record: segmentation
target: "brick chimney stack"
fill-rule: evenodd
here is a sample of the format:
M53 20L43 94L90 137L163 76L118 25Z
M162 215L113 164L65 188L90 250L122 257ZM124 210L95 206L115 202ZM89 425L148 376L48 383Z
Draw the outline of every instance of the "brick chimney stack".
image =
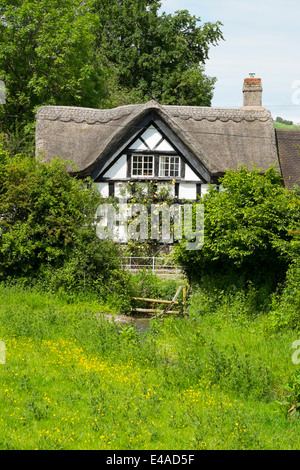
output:
M264 109L262 106L262 91L263 91L261 79L259 78L254 78L254 74L250 74L250 78L244 79L243 90L243 108L255 108L255 109L259 108Z

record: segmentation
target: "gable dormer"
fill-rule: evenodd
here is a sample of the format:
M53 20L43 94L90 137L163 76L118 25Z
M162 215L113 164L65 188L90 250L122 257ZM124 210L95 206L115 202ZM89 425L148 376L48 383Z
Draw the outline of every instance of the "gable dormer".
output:
M156 122L152 121L146 125L140 126L139 131L133 138L129 139L125 147L106 167L103 161L102 164L103 170L98 171L95 182L99 190L104 197L111 196L119 196L121 190L127 182L134 181L157 181L158 185L170 182L174 182L173 195L180 199L196 199L201 192L201 184L203 193L207 186L205 179L200 172L201 168L195 169L187 155L172 142L172 136L166 133L166 126L163 131Z

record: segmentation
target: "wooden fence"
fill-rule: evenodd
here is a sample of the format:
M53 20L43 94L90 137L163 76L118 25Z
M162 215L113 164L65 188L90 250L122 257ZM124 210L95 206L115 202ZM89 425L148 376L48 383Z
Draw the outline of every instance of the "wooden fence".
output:
M136 297L132 297L132 300L146 302L152 304L152 308L136 308L132 309L132 313L138 313L155 314L155 316L161 316L167 314L180 314L184 315L186 312L186 304L188 292L188 286L184 285L185 286L181 285L177 290L172 300L167 300L144 298ZM159 309L153 308L153 304L167 305L166 309ZM182 290L182 301L177 301L177 298ZM178 310L171 310L173 306L178 306Z

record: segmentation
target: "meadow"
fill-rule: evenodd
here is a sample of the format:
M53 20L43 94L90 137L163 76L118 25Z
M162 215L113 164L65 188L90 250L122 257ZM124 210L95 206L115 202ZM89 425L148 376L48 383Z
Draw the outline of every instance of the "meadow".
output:
M0 366L0 449L73 449L157 449L162 450L229 449L300 449L300 421L297 414L288 413L298 394L299 367L292 362L292 342L298 339L296 331L292 330L276 333L270 329L267 314L253 314L251 295L223 295L221 300L206 295L200 288L191 293L188 317L153 319L147 332L139 335L132 325L119 326L106 320L104 313L117 313L95 300L63 297L33 289L0 285L0 338L6 345L6 362Z
M299 130L299 125L296 124L290 125L287 124L274 121L274 128L277 129L295 130Z

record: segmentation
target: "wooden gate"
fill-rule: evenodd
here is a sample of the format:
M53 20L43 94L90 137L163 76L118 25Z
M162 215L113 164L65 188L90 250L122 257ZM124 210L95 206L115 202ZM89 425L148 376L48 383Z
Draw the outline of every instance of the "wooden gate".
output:
M184 315L186 312L186 306L188 290L188 285L182 285L177 289L176 293L171 301L167 300L155 299L135 297L132 297L132 300L137 301L141 301L153 304L167 305L166 309L144 308L136 308L132 309L132 313L138 313L155 314L155 316L161 316L167 314L180 314ZM182 301L176 301L181 291L182 289ZM178 306L178 310L171 310L173 306Z

